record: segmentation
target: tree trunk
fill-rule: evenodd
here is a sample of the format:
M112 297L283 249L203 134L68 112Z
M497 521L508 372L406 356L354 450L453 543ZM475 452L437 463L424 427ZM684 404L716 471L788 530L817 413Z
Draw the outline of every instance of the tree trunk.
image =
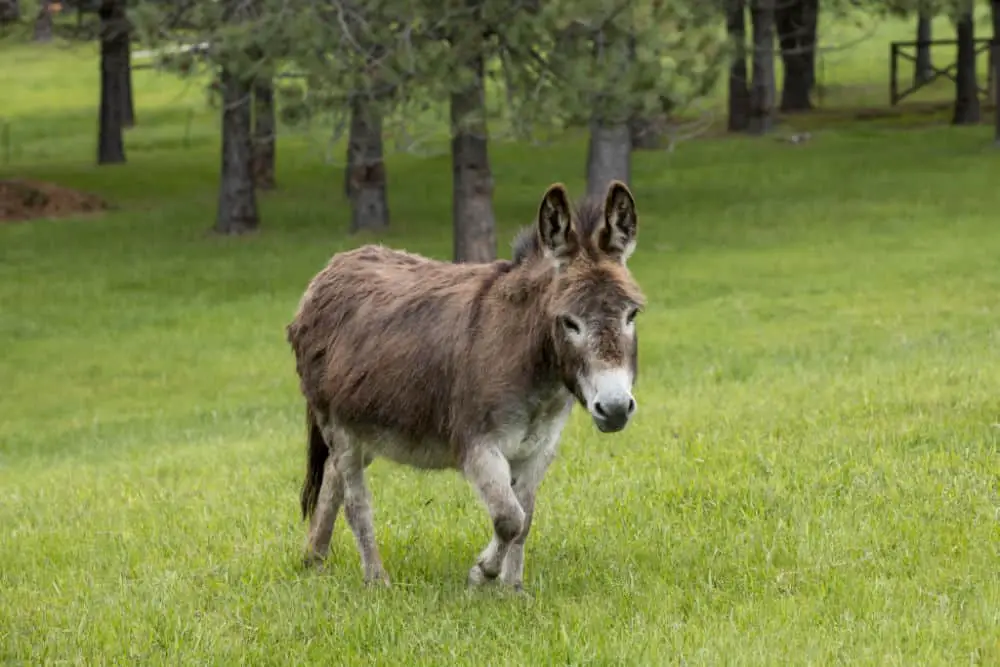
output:
M770 132L774 123L775 79L774 52L774 0L751 0L751 16L753 36L753 76L751 86L751 109L749 131L754 134L764 134Z
M254 107L253 130L253 170L256 187L265 190L275 188L276 126L273 85L270 79L262 78L255 80L253 90Z
M237 235L255 230L259 224L255 187L252 169L253 153L251 131L251 83L223 68L220 75L223 108L222 115L222 155L219 197L215 232L222 234Z
M747 61L745 12L745 0L730 0L727 4L726 21L728 38L732 42L734 53L729 72L728 103L728 132L741 132L749 129L750 105L750 94Z
M606 192L609 180L620 180L629 184L631 175L632 127L629 117L612 96L602 93L597 96L592 108L590 124L590 137L586 165L588 195L602 195ZM635 40L633 35L621 35L599 31L594 37L594 58L600 62L617 62L619 54L624 56L620 62L626 66L635 60Z
M125 22L126 28L124 39L124 45L122 55L124 63L121 69L123 96L122 101L123 105L122 115L124 128L133 128L135 124L135 116L132 78L131 55L131 26Z
M810 96L812 89L814 77L813 67L816 36L816 17L818 6L817 0L779 0L774 14L784 68L784 76L780 109L787 112L806 111L812 108Z
M46 43L52 41L53 31L53 26L49 0L40 0L38 12L34 24L34 32L33 39L37 42Z
M805 50L804 59L806 63L806 68L810 94L814 91L816 83L816 62L819 48L818 29L819 10L820 4L819 0L804 0L804 11L803 18L805 30L803 37L803 46Z
M352 212L351 233L362 230L377 231L387 229L390 223L388 202L386 172L383 155L382 124L382 111L364 95L357 95L352 98L347 161L349 165L348 192Z
M956 24L957 39L958 43L957 52L956 95L952 123L956 125L977 124L980 119L980 107L978 95L976 72L976 62L974 38L974 27L971 7L968 7L960 17Z
M916 48L914 74L914 84L920 84L929 81L933 74L931 56L931 48L928 43L932 38L932 16L926 9L922 9L919 15L917 23L917 34L916 39L918 43Z
M597 118L590 124L590 138L587 159L587 195L601 195L606 192L609 181L620 180L629 185L631 172L631 132L628 122L614 123L604 123Z
M488 155L488 137L487 133L483 57L478 55L471 58L468 63L473 75L473 82L462 90L452 93L450 100L452 136L454 256L455 262L488 262L496 258L495 219L492 200L493 180Z
M18 0L0 0L0 25L4 25L18 22L20 19L20 6Z
M991 0L990 4L993 32L993 40L992 49L993 57L992 61L993 69L993 90L995 98L995 108L994 112L995 126L995 145L1000 148L1000 0Z
M101 74L98 147L98 164L111 164L126 162L123 134L124 82L125 78L122 73L125 65L129 45L127 32L124 28L125 22L125 6L120 0L103 0L99 8L101 36L100 47L100 68Z

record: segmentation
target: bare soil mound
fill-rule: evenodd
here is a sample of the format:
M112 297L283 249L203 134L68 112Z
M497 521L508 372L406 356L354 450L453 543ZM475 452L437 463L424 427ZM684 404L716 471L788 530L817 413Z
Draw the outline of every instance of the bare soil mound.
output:
M96 212L108 209L109 205L97 196L62 187L54 184L20 179L0 179L0 221L7 222L19 221L45 217L57 217Z

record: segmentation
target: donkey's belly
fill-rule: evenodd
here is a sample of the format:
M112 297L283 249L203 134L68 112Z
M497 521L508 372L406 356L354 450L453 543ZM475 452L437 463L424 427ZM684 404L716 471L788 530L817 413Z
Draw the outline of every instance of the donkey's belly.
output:
M454 454L447 443L430 440L414 441L389 430L380 430L366 434L364 441L365 453L391 460L397 463L424 469L441 469L456 468L458 463Z

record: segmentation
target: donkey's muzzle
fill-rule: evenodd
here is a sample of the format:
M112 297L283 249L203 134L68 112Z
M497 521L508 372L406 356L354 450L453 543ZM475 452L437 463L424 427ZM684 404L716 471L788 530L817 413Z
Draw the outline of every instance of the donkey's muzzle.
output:
M620 431L625 428L636 408L635 400L630 396L608 400L598 400L594 402L591 411L592 416L597 427L602 433L611 433Z

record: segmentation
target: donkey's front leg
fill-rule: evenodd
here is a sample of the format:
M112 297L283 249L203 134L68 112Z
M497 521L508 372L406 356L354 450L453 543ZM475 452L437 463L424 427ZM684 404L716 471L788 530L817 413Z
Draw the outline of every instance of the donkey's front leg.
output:
M372 499L364 477L365 461L359 446L353 443L340 465L344 482L344 506L346 518L354 536L360 554L365 584L389 585L389 578L384 569L376 542L374 529Z
M469 570L468 585L478 585L496 578L499 574L510 545L522 530L525 520L525 515L512 488L509 464L498 448L486 445L477 445L468 452L464 465L464 474L478 492L490 515L494 529L494 537L490 544L480 555L476 564Z
M537 491L540 484L555 454L555 447L549 447L539 452L529 459L512 464L511 469L513 490L525 514L525 519L522 529L510 546L503 561L500 576L501 582L520 590L523 585L524 546L531 527Z

